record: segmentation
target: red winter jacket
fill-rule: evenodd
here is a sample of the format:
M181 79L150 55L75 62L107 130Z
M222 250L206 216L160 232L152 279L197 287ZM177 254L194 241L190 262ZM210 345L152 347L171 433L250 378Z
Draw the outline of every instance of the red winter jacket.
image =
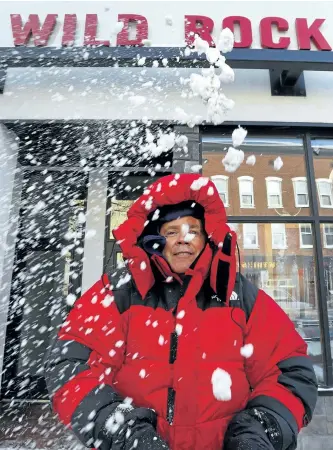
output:
M70 426L86 445L93 447L106 419L123 398L129 397L144 416L147 407L156 411L157 417L157 431L173 450L221 450L228 424L236 413L246 408L261 406L280 415L297 431L310 420L316 399L316 381L307 354L306 344L296 331L292 322L274 300L236 273L235 252L236 234L227 227L225 210L213 182L198 175L166 176L152 185L130 208L127 221L114 230L114 235L121 247L129 272L125 274L103 275L75 304L59 333L47 364L46 377L54 408L63 423ZM137 242L144 229L149 213L164 205L179 203L187 199L199 203L205 208L205 228L210 240L193 269L189 269L182 281L176 274L172 274L169 266L163 258L156 256L150 259ZM213 392L212 377L216 369L221 369L231 376L231 398L216 399ZM249 357L242 356L241 348L247 344L253 344L253 354Z

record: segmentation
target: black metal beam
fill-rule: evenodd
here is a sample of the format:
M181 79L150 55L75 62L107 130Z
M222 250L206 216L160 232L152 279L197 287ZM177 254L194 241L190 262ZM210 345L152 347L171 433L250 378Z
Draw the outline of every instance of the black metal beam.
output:
M307 132L304 136L304 142L306 162L307 178L309 185L308 193L314 219L312 231L314 239L316 284L318 311L321 335L321 339L322 347L324 380L329 387L333 387L333 373L331 343L328 316L328 309L327 304L328 294L324 277L324 268L322 248L321 229L322 217L320 217L319 210L315 177L315 173L313 153L311 142L311 135Z
M99 47L95 48L83 47L62 48L44 47L25 47L6 47L0 48L0 68L17 67L111 67L115 66L120 67L152 67L155 60L159 63L159 67L164 68L162 61L165 57L168 61L167 67L210 67L205 55L199 55L195 52L188 54L183 47ZM317 71L333 71L333 52L299 50L245 49L235 49L226 55L227 63L232 67L238 69L265 69L286 70L294 72L306 70Z

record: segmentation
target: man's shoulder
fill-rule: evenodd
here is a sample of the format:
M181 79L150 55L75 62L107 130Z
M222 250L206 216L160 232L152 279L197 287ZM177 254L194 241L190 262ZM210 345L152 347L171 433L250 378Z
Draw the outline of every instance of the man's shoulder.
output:
M107 274L109 281L109 287L114 297L114 300L120 313L123 313L128 310L135 300L135 299L139 294L135 286L134 281L129 270L126 266L121 266L123 267L118 267L113 270L111 269Z
M247 321L251 314L260 291L256 286L243 275L239 273L237 273L235 285L229 301L231 307L240 307L245 313Z

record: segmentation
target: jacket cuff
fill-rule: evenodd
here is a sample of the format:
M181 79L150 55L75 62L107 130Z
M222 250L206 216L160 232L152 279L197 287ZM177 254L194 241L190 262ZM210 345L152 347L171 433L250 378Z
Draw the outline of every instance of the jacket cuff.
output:
M283 438L283 443L282 450L291 450L295 449L297 445L298 427L296 420L290 410L277 400L268 396L258 396L252 400L248 403L247 408L257 408L270 414L274 417L280 427Z

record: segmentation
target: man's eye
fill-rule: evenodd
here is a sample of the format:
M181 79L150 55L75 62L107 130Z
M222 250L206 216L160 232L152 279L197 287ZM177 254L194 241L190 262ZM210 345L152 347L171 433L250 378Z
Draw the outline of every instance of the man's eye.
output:
M171 237L176 235L177 233L174 231L168 231L166 234L167 237Z
M196 236L199 235L199 231L193 230L189 231L189 234L192 234Z

